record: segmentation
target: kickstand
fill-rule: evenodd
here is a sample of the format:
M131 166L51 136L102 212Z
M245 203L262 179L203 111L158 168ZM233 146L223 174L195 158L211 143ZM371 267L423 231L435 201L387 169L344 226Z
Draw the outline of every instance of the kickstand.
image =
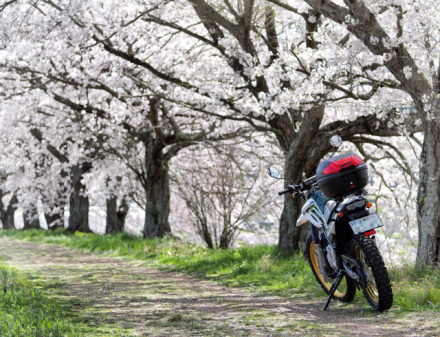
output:
M344 271L341 269L338 274L331 287L329 292L329 296L327 301L325 305L323 310L325 311L327 308L331 300L333 295L341 282L344 275Z

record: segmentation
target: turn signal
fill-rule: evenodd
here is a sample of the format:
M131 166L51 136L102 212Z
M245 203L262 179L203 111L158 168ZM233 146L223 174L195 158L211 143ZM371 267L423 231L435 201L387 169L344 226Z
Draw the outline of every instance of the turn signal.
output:
M339 212L338 215L339 218L341 218L345 215L344 214L343 212Z
M366 206L367 208L371 208L372 207L372 203L371 202L367 202Z

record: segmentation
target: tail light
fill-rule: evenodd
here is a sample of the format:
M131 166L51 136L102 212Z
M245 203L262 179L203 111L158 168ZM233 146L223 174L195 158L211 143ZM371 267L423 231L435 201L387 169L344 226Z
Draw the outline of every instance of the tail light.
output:
M376 230L372 229L374 230L371 230L367 232L364 233L365 236L368 237L372 235L376 234Z

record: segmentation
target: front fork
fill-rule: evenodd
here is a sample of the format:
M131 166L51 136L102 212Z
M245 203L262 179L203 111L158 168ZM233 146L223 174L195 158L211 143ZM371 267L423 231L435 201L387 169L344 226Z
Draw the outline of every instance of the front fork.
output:
M317 232L316 228L311 224L310 223L311 231L312 239L313 239L315 247L315 252L317 253L318 257L318 262L320 271L324 281L327 282L331 282L332 280L327 274L326 270L330 270L326 257L324 255L323 250L321 246L321 241Z

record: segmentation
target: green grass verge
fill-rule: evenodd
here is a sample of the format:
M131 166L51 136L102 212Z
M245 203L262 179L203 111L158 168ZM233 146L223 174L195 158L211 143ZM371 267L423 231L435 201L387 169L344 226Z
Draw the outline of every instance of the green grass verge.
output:
M160 268L193 273L198 276L215 280L229 286L240 287L252 286L256 290L274 293L281 293L304 292L312 287L316 290L320 289L312 279L312 274L305 259L300 255L281 251L275 246L256 246L225 250L211 250L198 245L193 245L173 238L145 239L124 233L113 235L103 235L79 233L71 234L63 230L52 231L36 230L17 231L13 230L0 231L0 236L8 236L12 238L36 242L55 243L90 252L101 252L110 255L123 256L143 260Z
M50 299L43 295L28 278L26 275L8 266L0 265L0 336L6 337L31 336L39 337L74 336L79 336L74 330L72 324L65 319L65 309L60 302L54 299Z
M71 234L63 230L52 231L38 230L16 231L12 230L0 231L0 236L8 236L12 238L37 242L61 244L75 249L79 249L91 252L100 252L112 255L123 256L143 260L160 268L192 273L200 277L216 280L228 286L241 287L248 287L255 291L286 296L306 293L315 296L326 297L314 279L307 262L300 253L280 251L276 246L255 246L224 250L212 250L196 245L192 245L172 238L150 239L145 239L129 234L104 235L79 233ZM394 305L393 310L401 312L427 310L440 311L440 270L420 265L416 266L407 265L399 267L388 268L393 287L394 299ZM355 303L367 304L359 292Z
M408 264L401 266L389 269L389 273L393 284L393 291L396 295L394 301L395 305L399 307L404 311L412 311L429 310L440 311L440 270L421 264Z

